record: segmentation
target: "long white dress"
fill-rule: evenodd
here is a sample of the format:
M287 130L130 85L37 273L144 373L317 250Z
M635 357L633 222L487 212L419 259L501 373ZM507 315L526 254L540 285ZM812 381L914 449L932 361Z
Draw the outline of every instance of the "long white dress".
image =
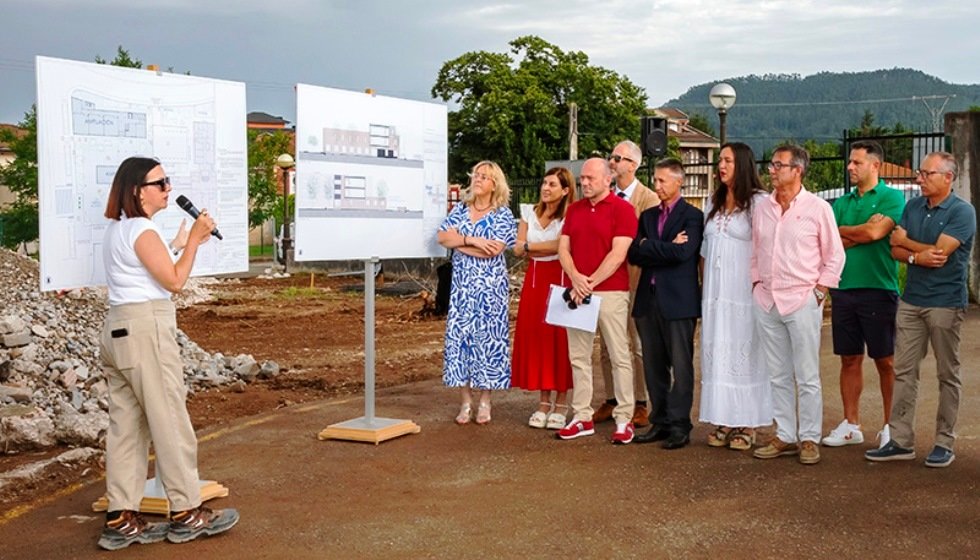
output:
M710 220L706 219L701 255L704 259L701 340L701 380L700 421L730 427L756 427L770 425L773 420L770 379L757 337L753 312L753 302L750 272L752 245L751 211L737 211L730 214L719 211ZM704 211L707 218L711 208L709 200ZM757 195L752 199L754 204L766 195Z

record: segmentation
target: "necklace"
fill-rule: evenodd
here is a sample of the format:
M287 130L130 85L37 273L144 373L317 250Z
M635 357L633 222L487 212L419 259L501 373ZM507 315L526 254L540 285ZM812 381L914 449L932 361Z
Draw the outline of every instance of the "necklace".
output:
M474 203L472 208L478 212L483 212L489 209L492 205L493 204L489 204L483 208L480 208Z

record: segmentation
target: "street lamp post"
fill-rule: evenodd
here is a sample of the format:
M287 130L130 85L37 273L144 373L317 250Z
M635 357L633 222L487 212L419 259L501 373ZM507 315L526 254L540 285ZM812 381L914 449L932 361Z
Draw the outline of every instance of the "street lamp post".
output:
M720 143L725 145L726 139L726 123L727 111L735 104L736 98L736 91L729 83L718 83L710 91L709 96L709 100L711 104L718 112L720 123Z
M283 153L276 159L276 165L280 168L283 178L283 230L281 242L281 247L283 258L284 271L288 269L288 254L292 244L290 229L288 201L289 191L289 170L293 168L295 164L293 157L287 153Z

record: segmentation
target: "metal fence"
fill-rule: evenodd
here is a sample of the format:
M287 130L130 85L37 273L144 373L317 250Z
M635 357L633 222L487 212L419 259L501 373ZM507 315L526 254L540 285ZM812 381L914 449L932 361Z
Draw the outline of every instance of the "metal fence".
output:
M927 154L936 151L949 151L951 140L942 132L912 132L900 134L869 136L851 136L846 129L842 134L838 154L818 156L811 155L810 166L804 179L804 184L808 190L813 191L826 200L833 201L853 189L846 167L851 145L859 141L875 141L882 145L886 160L881 166L879 175L889 186L902 190L907 200L921 194L915 180L915 171ZM703 161L687 161L682 164L686 173L681 195L689 202L701 208L715 188L717 182L716 164ZM519 204L537 202L541 178L509 179L511 190L511 209L517 216ZM757 160L757 170L764 184L769 188L768 158ZM645 167L638 170L637 177L645 184L651 184Z

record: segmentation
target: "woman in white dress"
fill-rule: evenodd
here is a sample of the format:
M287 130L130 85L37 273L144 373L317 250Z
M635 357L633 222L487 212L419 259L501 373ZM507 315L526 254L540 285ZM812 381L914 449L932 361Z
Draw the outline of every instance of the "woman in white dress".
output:
M703 262L703 311L701 333L701 351L702 387L700 405L700 420L718 426L708 437L709 446L743 450L750 449L755 439L754 428L771 425L773 419L769 376L757 341L752 309L753 304L750 265L752 250L751 227L751 207L766 193L756 171L753 151L744 143L727 143L720 150L718 166L719 186L706 204L704 238L701 251Z

